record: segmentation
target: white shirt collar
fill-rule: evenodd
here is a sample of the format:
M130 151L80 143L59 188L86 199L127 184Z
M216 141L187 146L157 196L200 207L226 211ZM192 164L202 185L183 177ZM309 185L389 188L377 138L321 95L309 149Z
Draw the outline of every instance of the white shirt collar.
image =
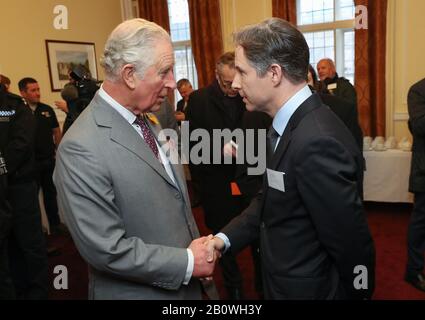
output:
M133 124L136 119L136 115L135 115L129 110L123 106L110 96L103 88L103 86L101 86L101 88L97 91L99 92L99 96L107 102L114 109L122 116L123 116L125 120L131 124Z
M290 119L300 105L304 103L312 94L310 88L306 85L288 100L280 109L274 118L272 123L273 127L281 137Z

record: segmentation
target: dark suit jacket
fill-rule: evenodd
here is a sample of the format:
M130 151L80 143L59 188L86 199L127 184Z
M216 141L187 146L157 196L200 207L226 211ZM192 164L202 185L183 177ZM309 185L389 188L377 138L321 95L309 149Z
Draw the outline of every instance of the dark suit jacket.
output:
M359 124L358 117L358 113L356 105L351 103L347 100L345 100L337 96L332 95L328 94L319 94L324 104L328 105L333 112L339 117L349 130L353 136L358 146L359 146L359 150L363 151L363 134Z
M263 191L244 213L232 221L223 231L229 238L232 250L238 251L260 235L265 297L269 299L334 299L338 298L361 299L372 296L374 287L375 252L359 193L362 174L362 156L353 138L331 110L322 104L318 95L313 95L298 108L291 118L279 143L275 152L268 161L267 168L284 173L285 192L270 188L266 174L264 180ZM354 270L359 264L368 268L368 290L356 290L353 285L356 275Z
M248 206L252 200L258 193L262 186L262 182L263 178L262 175L248 175L248 167L255 167L259 164L252 165L248 164L246 160L245 163L237 165L235 176L235 180L241 192L241 197L244 208ZM257 157L259 151L258 144L263 142L258 140L259 138L259 129L268 130L272 123L272 118L263 112L252 112L246 111L243 116L242 121L242 128L245 133L245 146L251 141L247 141L247 130L254 130L254 143L253 147L254 153Z
M0 94L0 147L8 167L8 183L12 185L20 183L32 182L35 178L34 173L35 164L34 145L34 141L36 126L36 120L31 111L23 102L21 97L8 93Z
M230 183L234 181L236 166L235 164L212 164L214 151L213 146L213 129L229 129L232 131L241 127L241 122L243 114L246 109L241 97L230 98L225 97L216 80L211 85L193 92L190 96L186 110L186 118L189 122L191 132L199 128L208 131L211 143L210 154L210 164L201 164L195 165L191 164L191 173L196 175L199 181L201 201L205 213L206 223L207 227L213 231L217 231L223 227L236 215L240 213L240 207L237 200L232 197ZM224 140L219 150L223 151ZM198 143L193 142L191 148ZM233 109L233 114L228 110Z
M176 111L183 112L185 111L183 110L185 102L184 99L182 99L178 101L177 104Z
M337 88L335 89L329 90L331 94L341 98L353 104L357 107L357 95L356 91L354 87L350 82L349 80L343 77L339 77L337 73L334 78L330 79L330 78L325 79L323 84L324 88L322 88L326 91L329 84L336 84Z
M423 79L412 86L409 91L408 96L409 127L409 128L413 136L412 157L410 178L409 185L409 192L425 192L425 79Z
M6 172L7 174L6 166L3 158L0 150L0 250L4 244L3 240L7 237L10 224L10 209L8 203L6 199L7 191L7 179Z

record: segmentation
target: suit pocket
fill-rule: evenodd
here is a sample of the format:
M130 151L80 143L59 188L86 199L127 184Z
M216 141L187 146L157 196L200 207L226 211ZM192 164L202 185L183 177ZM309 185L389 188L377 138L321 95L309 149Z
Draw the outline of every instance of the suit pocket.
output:
M324 300L328 298L331 291L331 282L329 278L325 277L296 277L274 276L274 281L275 285L273 286L276 290L272 290L273 299L303 300Z

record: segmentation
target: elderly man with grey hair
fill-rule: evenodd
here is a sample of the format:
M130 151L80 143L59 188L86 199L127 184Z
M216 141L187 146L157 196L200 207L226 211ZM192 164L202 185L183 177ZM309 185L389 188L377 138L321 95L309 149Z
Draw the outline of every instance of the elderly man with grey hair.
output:
M337 117L307 86L306 79L309 62L309 48L301 32L285 20L273 18L256 25L246 27L236 34L236 75L232 86L239 91L249 110L265 112L274 119L267 140L267 171L263 180L262 192L241 215L232 220L211 242L215 249L237 252L259 237L265 299L362 299L371 297L374 287L375 250L367 223L360 194L363 169L362 155L353 137Z
M206 237L194 240L200 236L191 210L183 173L181 166L170 162L161 148L163 142L158 140L159 124L146 113L158 110L170 90L175 89L176 83L173 74L174 56L169 34L156 24L142 19L131 19L116 27L107 40L102 61L106 76L105 81L90 104L69 130L59 148L54 179L58 190L59 203L72 236L80 253L89 265L89 298L94 299L201 299L202 287L211 298L215 293L215 286L206 280L212 274L215 264L207 261Z
M336 96L344 100L353 105L357 106L357 94L355 89L348 79L339 76L336 70L334 61L328 58L324 58L319 61L317 65L317 69L320 81L319 84L319 90L326 94L331 94Z

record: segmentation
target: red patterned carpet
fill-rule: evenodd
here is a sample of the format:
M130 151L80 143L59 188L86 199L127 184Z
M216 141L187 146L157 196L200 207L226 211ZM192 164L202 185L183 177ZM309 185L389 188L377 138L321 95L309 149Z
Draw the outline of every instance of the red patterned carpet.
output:
M365 206L368 216L369 225L374 239L377 251L377 267L376 271L377 279L376 288L374 296L374 300L425 300L425 294L415 289L403 281L404 269L406 261L406 233L412 205L402 204L379 204L367 203ZM78 253L69 237L49 237L49 244L54 245L61 248L61 255L49 257L51 284L50 299L56 300L67 299L87 299L87 266ZM259 299L254 289L252 261L249 248L239 254L238 259L244 279L245 299ZM68 290L57 290L53 289L54 269L56 265L64 265L68 268L69 285ZM196 207L194 214L202 235L206 235L209 233L204 224L202 209ZM221 274L217 268L215 279L221 297L225 300L226 294L222 284Z

